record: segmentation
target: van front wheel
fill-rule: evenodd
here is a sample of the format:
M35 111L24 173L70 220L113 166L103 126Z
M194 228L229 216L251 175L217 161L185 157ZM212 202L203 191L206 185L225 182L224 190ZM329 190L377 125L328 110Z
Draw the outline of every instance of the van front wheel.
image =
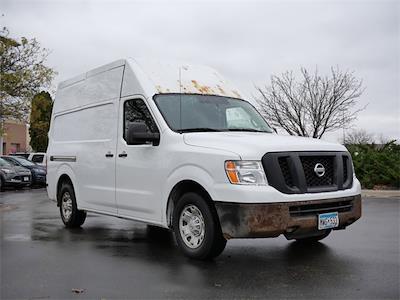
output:
M61 187L60 194L60 212L61 218L64 224L68 228L76 228L81 226L84 222L86 218L86 211L78 210L77 206L76 201L74 190L70 183L63 183Z
M174 210L173 219L173 229L179 247L187 257L198 259L209 259L218 256L224 249L226 245L226 241L222 235L217 216L210 206L203 197L195 193L190 192L183 195L178 202Z

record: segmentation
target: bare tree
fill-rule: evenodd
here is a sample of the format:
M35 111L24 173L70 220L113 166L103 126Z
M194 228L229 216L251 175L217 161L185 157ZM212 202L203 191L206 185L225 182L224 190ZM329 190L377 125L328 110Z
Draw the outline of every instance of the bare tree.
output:
M363 129L359 129L361 130L354 130L346 134L346 136L344 140L344 144L349 145L371 144L374 142L374 136L370 133Z
M352 72L344 72L332 67L330 76L320 76L317 69L312 75L305 68L301 68L301 79L297 81L292 71L288 71L280 76L272 76L270 86L264 88L256 87L260 95L257 100L261 112L271 125L282 128L287 132L292 135L306 136L316 138L320 138L327 132L336 130L340 128L348 128L351 123L356 119L357 113L363 109L356 109L357 100L363 93L362 81L356 78Z
M377 143L381 144L382 145L388 144L389 143L393 141L393 140L389 138L382 133L380 133L377 138Z

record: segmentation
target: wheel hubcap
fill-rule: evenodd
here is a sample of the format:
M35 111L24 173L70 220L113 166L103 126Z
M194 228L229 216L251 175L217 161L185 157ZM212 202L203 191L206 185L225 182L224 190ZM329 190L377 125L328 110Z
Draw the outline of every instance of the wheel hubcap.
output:
M69 220L71 217L73 209L72 200L71 196L69 192L65 192L62 197L62 211L63 217L65 221L69 221Z
M202 243L204 239L205 231L204 219L202 214L200 210L196 206L192 205L188 205L184 207L181 213L179 221L179 229L181 237L184 242L189 248L194 249L198 248Z

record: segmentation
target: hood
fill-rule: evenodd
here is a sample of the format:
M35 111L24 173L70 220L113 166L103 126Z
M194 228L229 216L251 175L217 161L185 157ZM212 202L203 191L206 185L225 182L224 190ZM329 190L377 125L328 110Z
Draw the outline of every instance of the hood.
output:
M7 169L15 173L20 174L29 174L31 173L30 170L24 167L12 165L7 165L9 166L2 166L1 169Z
M26 168L30 170L39 169L43 169L43 170L47 169L43 166L35 164L35 165L24 166L24 168Z
M10 166L6 165L8 166L0 166L0 169L7 170L14 172L16 171L14 166Z
M204 132L200 133L184 133L184 139L185 143L192 146L204 147L237 153L242 159L251 159L260 160L265 153L270 152L303 151L347 151L343 145L328 142L317 139L292 136L286 136L267 133L239 132Z
M15 172L25 174L31 173L29 169L25 167L19 166L14 166L14 168Z
M45 174L47 173L46 168L42 166L36 165L37 166L32 166L30 169L32 173L37 174Z

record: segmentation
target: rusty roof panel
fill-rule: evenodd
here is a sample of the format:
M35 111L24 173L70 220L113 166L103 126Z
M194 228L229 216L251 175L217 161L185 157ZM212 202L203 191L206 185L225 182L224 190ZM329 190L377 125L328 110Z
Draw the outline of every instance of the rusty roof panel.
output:
M225 96L237 98L243 98L243 95L233 86L228 82L216 71L209 67L176 62L162 62L153 60L135 59L127 59L133 69L140 69L142 76L138 79L143 82L147 81L144 86L148 87L149 97L154 94L171 93L188 93L214 95Z

